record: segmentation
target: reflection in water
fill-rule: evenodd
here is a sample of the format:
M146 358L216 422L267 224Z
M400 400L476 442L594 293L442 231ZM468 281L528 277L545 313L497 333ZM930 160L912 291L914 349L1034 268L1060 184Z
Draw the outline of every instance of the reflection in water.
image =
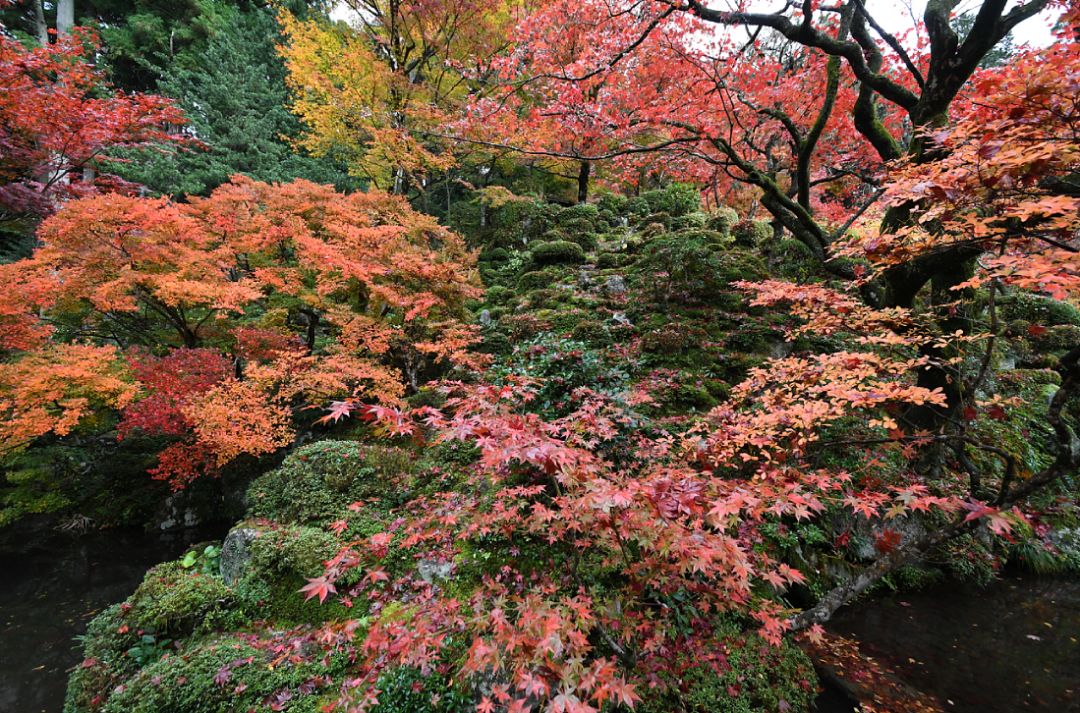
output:
M954 584L919 592L866 601L839 613L828 628L842 635L852 636L861 642L863 652L891 665L907 682L945 702L948 710L960 713L1013 713L1025 710L1052 713L1080 712L1080 580L1028 577L1008 577L984 589Z
M120 531L94 532L78 536L34 534L19 551L0 551L0 710L4 713L59 713L62 707L68 670L81 660L74 637L84 633L87 621L105 606L125 599L135 588L151 565L179 556L192 542L222 537L224 528L208 531L186 531L169 535L148 535L142 532Z

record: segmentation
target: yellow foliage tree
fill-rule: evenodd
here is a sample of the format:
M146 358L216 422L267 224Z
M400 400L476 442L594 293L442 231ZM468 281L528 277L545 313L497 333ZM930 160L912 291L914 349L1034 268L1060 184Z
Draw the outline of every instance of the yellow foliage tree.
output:
M280 48L288 70L288 82L295 95L293 110L309 128L300 143L315 155L335 154L346 159L352 173L382 189L400 193L425 181L426 177L453 167L459 158L439 137L440 129L467 98L472 82L481 80L489 70L481 63L494 54L514 3L508 0L347 0L354 17L353 23L332 23L319 19L300 20L286 13L281 20L287 42Z

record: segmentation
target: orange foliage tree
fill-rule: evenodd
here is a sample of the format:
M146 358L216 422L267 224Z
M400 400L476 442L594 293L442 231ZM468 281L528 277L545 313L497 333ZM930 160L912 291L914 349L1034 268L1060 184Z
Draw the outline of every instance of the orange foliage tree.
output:
M40 231L41 246L31 258L0 267L12 288L3 297L3 332L11 377L4 392L5 406L36 422L31 429L9 420L5 438L18 447L47 432L64 435L90 407L84 400L55 410L32 405L35 390L17 386L20 369L67 365L59 384L78 383L109 406L124 408L120 436L136 431L178 438L163 455L156 474L179 485L199 473L213 470L243 454L264 455L292 442L297 410L341 397L394 403L442 365L467 362L473 331L461 321L465 300L479 294L473 283L472 257L459 237L411 209L403 199L376 192L343 196L329 187L301 181L277 187L238 177L208 197L179 205L164 199L102 196L73 201L44 223ZM71 348L94 349L79 373L71 372ZM127 372L127 391L103 379ZM62 388L50 401L71 399Z

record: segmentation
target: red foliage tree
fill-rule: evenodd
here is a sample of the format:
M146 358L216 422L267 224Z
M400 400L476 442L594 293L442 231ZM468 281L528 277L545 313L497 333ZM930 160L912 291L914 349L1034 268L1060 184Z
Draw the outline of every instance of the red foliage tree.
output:
M168 99L154 95L128 94L111 90L101 72L91 63L98 47L96 38L85 29L59 37L55 43L28 49L4 33L0 33L0 218L12 218L27 214L40 217L50 214L63 199L101 191L126 190L122 181L108 173L108 149L132 147L182 140L175 128L185 123L181 111Z

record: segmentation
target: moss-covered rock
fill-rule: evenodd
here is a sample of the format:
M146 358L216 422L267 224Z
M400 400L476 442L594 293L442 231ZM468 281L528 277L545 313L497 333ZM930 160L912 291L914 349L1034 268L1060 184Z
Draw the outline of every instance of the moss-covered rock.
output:
M295 523L319 522L336 519L345 506L358 500L378 500L391 504L404 495L394 486L411 472L413 458L401 449L365 445L350 441L321 441L300 448L285 459L281 466L254 481L248 491L249 512L254 516L272 518L280 522Z
M274 655L243 637L223 636L195 642L181 651L167 655L140 670L137 674L109 692L107 700L100 709L101 713L233 713L251 710L278 710L290 713L315 713L334 698L325 689L335 674L344 671L347 659L341 655L299 663L286 659L271 666ZM76 713L76 708L65 713Z
M134 629L151 631L158 635L179 638L190 634L198 628L213 628L234 604L234 595L219 577L184 568L179 560L158 565L148 572L143 581L126 603L125 624Z

